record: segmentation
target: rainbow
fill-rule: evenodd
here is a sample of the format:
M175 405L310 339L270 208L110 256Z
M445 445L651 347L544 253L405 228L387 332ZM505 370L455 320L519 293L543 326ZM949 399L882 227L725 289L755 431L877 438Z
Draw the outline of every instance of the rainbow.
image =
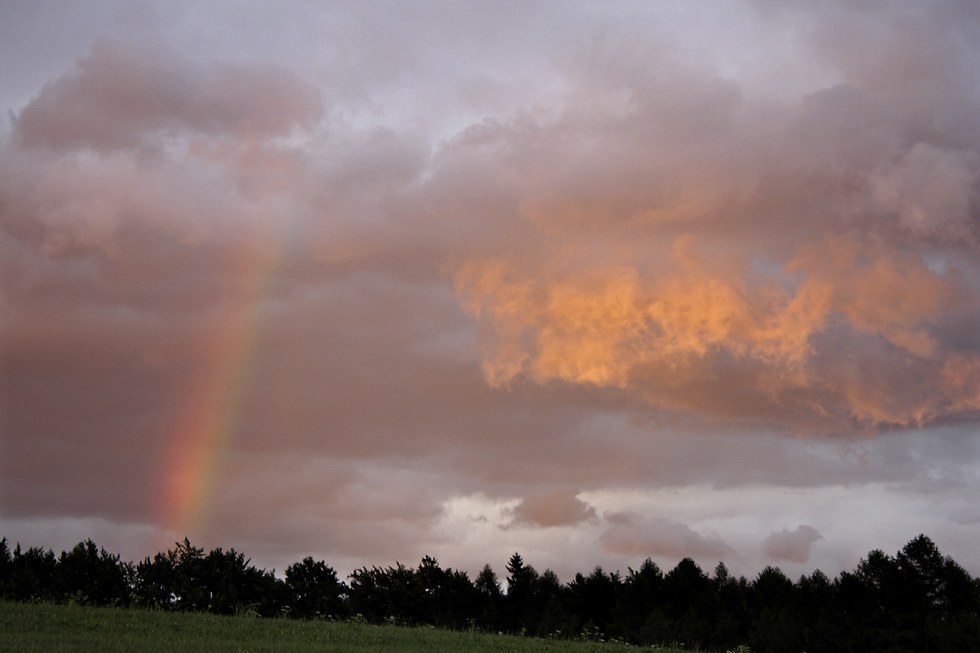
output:
M181 538L199 536L209 520L217 468L223 451L228 447L236 428L244 399L249 389L262 322L260 309L279 259L279 252L266 245L251 244L233 250L227 261L235 286L215 309L218 317L199 348L200 370L179 397L176 417L168 430L169 450L163 460L161 498L162 512L157 522Z

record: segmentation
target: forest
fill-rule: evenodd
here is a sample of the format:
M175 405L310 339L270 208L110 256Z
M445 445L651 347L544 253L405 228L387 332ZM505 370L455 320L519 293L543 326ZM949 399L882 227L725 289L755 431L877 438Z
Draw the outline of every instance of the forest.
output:
M721 562L710 575L688 557L666 572L648 558L638 569L609 573L598 567L564 584L550 569L540 573L516 553L507 561L505 584L488 564L472 580L465 571L442 568L434 558L425 556L415 568L401 565L357 569L343 582L327 563L308 557L287 567L281 579L275 572L258 569L240 552L218 548L206 553L186 539L167 551L133 564L87 540L57 556L50 549L10 547L6 539L0 540L0 598L10 601L71 603L175 611L312 619L346 620L515 633L536 637L604 639L643 645L678 643L701 650L722 651L747 646L754 652L956 652L980 650L980 583L949 556L943 556L929 536L918 535L893 556L874 549L855 568L832 579L819 570L793 581L776 567L766 567L753 580L732 576Z

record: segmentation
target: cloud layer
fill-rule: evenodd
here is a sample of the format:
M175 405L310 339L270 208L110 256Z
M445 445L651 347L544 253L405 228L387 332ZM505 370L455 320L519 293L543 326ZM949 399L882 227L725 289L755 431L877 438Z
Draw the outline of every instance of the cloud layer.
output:
M350 568L437 552L453 564L480 567L522 548L563 573L687 556L744 570L769 562L849 568L870 548L896 549L921 530L966 552L979 520L962 498L976 489L976 426L980 408L980 132L976 11L967 3L801 7L732 2L708 17L677 4L613 6L582 1L557 11L547 3L504 3L489 16L428 2L397 10L384 3L337 3L321 8L256 4L236 23L237 6L155 5L112 21L76 7L78 29L56 51L34 54L10 28L43 32L63 19L13 6L0 40L24 66L3 102L8 112L0 153L0 294L3 391L0 515L13 534L103 532L139 552L189 533L281 566L313 552ZM860 492L917 511L919 529L881 510L883 542L850 532L835 487ZM796 497L776 515L769 503L784 491ZM738 507L726 497L742 490L750 497Z
M894 116L891 97L846 76L831 87L810 92L791 105L748 96L731 82L667 59L646 70L600 51L601 79L587 71L575 82L590 89L588 109L571 103L548 122L521 117L472 129L455 143L456 156L481 159L494 183L492 198L527 248L503 244L492 251L476 253L453 273L466 309L489 327L483 370L491 384L508 384L518 377L619 387L635 391L657 409L682 410L726 420L771 420L792 431L851 431L928 424L976 412L977 351L945 328L957 319L976 320L977 271L970 254L977 242L976 132L920 133L929 111Z

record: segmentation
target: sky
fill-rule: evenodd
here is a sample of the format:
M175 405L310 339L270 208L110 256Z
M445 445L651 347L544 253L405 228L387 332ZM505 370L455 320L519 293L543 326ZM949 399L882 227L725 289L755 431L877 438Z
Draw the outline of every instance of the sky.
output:
M553 1L253 2L6 0L0 10L0 533L10 541L62 551L87 538L134 562L183 541L244 552L258 567L279 570L310 555L340 572L436 557L441 565L476 573L488 563L502 576L512 553L567 582L578 572L636 569L648 557L666 570L688 556L710 573L719 562L750 579L771 564L790 575L851 570L874 548L892 554L922 532L974 575L980 575L980 116L980 7L974 2Z

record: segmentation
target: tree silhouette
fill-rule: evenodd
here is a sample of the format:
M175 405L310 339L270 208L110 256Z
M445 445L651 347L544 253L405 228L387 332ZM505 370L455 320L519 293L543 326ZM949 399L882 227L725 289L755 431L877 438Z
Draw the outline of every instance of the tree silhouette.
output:
M55 577L57 565L57 561L53 552L36 547L29 548L26 552L22 552L18 543L12 554L10 565L10 583L7 597L19 601L58 600L62 597L57 595Z
M668 615L675 620L681 619L709 584L709 579L693 559L684 557L664 578L663 587Z
M133 602L140 607L154 609L177 609L177 580L176 565L172 555L168 554L158 553L152 559L148 557L136 565L133 584Z
M352 613L359 614L371 622L381 623L387 620L394 620L401 623L412 624L422 623L422 605L424 601L424 590L415 570L397 562L395 567L381 568L376 567L359 569L351 573L348 594Z
M754 649L785 653L802 650L803 643L795 609L795 589L793 584L780 569L768 565L758 576L752 586L752 611L755 615L753 626L750 633L750 643Z
M504 596L496 575L492 568L487 563L478 575L474 583L476 604L475 623L488 630L495 630L503 627Z
M534 594L536 598L533 614L531 618L534 625L533 634L540 637L552 636L562 633L566 634L574 632L578 629L578 619L572 618L568 615L566 594L570 594L560 581L557 575L551 570L546 570L535 582Z
M58 561L56 572L56 590L62 597L85 604L102 605L129 604L127 565L120 563L119 556L110 554L89 539L76 545L70 552L63 552Z
M419 569L429 604L429 612L426 622L443 628L460 629L474 624L478 602L477 591L466 573L458 570L440 569L434 559L426 557Z
M230 549L226 552L217 547L195 565L207 603L206 611L221 614L233 614L243 611L250 611L263 616L271 616L277 612L276 604L281 604L275 594L284 590L273 575L249 565L243 554Z
M147 558L135 568L133 586L134 601L138 606L182 611L209 612L221 614L233 614L244 611L250 611L263 616L271 616L279 612L284 602L285 586L273 574L250 566L244 555L233 550L214 549L205 556L203 549L195 547L186 538L165 554L157 554L153 559Z
M12 557L11 552L7 543L7 539L5 537L0 540L0 597L6 597L10 591L11 584L12 564Z
M630 633L637 643L650 643L662 641L660 626L663 622L663 612L661 608L663 575L660 568L648 557L637 570L629 568L622 585L618 604L616 608L616 620L622 629Z
M344 586L340 583L334 570L322 561L316 561L311 557L306 557L300 562L290 565L285 572L285 582L288 599L288 614L293 617L302 618L321 618L346 615L346 608L343 599Z
M751 582L735 577L720 562L710 579L692 559L685 558L666 574L650 559L624 577L595 568L589 575L577 574L566 586L550 569L540 575L516 553L509 559L506 594L489 564L471 581L465 572L441 568L436 559L425 555L417 567L362 568L351 574L348 588L324 562L307 558L286 568L285 581L252 566L242 553L218 548L206 554L187 540L134 566L86 540L59 557L40 548L10 550L6 539L0 539L0 596L6 600L75 602L229 614L245 612L265 616L315 617L357 614L375 623L432 624L440 627L522 631L541 637L617 637L636 644L659 645L677 640L709 650L729 650L746 643L757 653L807 650L832 652L895 651L958 652L980 650L980 583L949 557L942 556L932 539L920 534L893 557L874 549L854 569L831 580L819 570L792 583L777 567L767 567Z
M529 609L533 606L535 585L538 575L534 568L525 564L521 556L516 552L510 559L506 567L508 574L508 585L506 597L507 617L507 624L509 629L514 630L527 629L534 626L529 618Z
M616 604L617 597L621 589L621 580L617 574L606 575L601 567L596 567L587 578L579 572L569 585L573 607L581 622L582 628L609 636L610 614Z

